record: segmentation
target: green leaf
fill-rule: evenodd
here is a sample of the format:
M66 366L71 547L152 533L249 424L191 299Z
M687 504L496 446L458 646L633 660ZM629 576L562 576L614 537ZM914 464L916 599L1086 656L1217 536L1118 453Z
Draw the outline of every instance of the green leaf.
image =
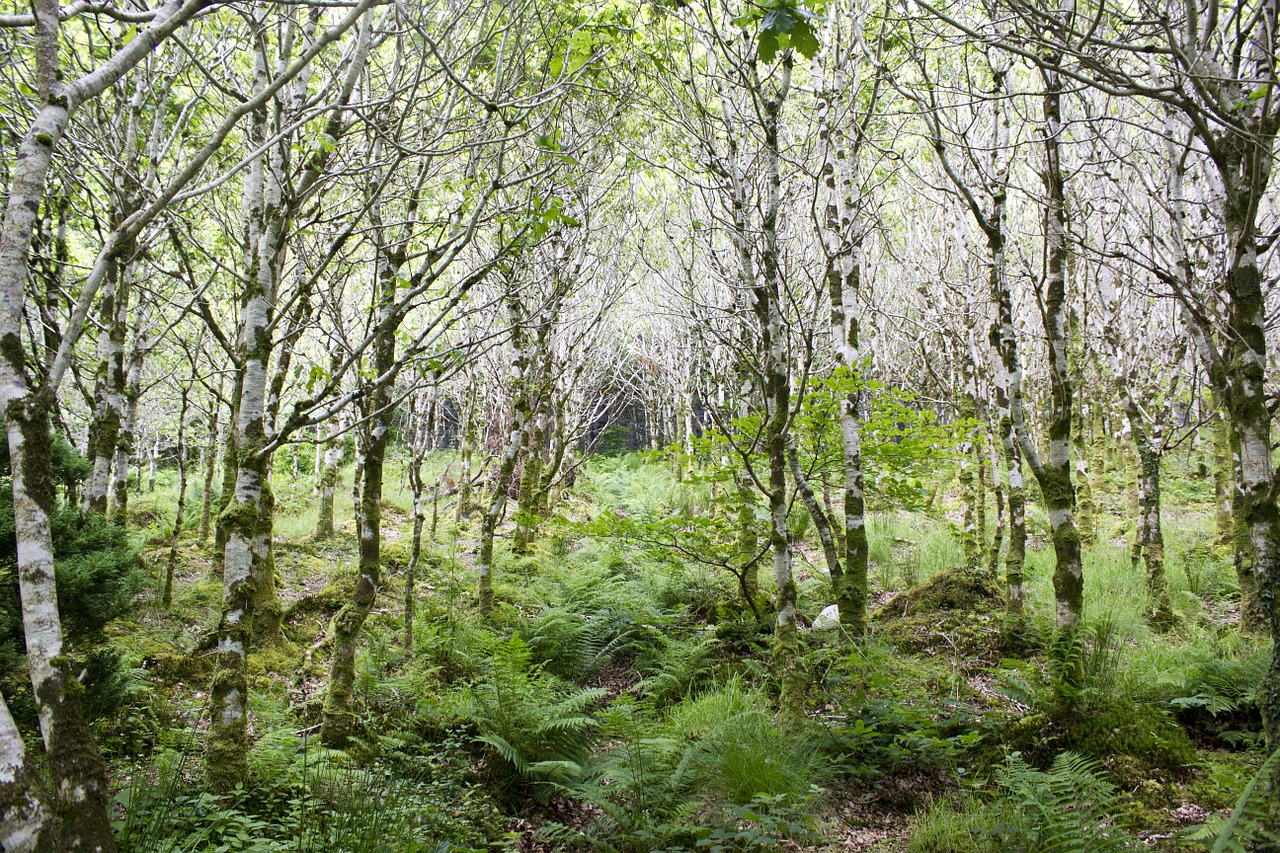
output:
M760 59L766 62L773 62L776 57L779 47L778 37L773 31L769 30L762 31L758 39L757 48L758 55Z
M791 33L790 38L792 46L807 59L813 59L820 50L820 43L812 28L807 21L799 21Z

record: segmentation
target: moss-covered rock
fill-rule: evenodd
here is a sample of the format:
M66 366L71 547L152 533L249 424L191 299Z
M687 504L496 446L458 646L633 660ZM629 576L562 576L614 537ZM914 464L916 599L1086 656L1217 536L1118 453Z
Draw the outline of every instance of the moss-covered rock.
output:
M212 674L211 659L206 656L195 654L190 655L167 653L162 653L143 659L143 666L156 678L165 683L185 683L199 685L208 681Z
M290 604L284 615L286 623L292 623L306 616L317 614L333 615L350 600L354 592L355 580L352 575L344 575L335 579L317 592L305 595Z
M1042 713L1029 714L1012 723L1002 734L1006 749L1020 751L1033 764L1047 766L1054 756L1063 751L1070 751L1104 760L1106 768L1123 787L1149 781L1158 775L1184 776L1196 762L1196 752L1185 730L1161 708L1152 705L1110 700L1096 703L1092 706L1054 714Z
M922 654L964 654L992 664L1005 649L1005 633L1003 629L1003 602L996 586L978 573L962 569L941 572L922 585L898 594L873 613L870 620L872 635L901 649Z
M953 569L936 574L924 584L896 595L872 614L872 622L881 622L923 613L932 613L948 610L988 614L997 612L1003 607L1000 594L995 584L977 572L963 569Z

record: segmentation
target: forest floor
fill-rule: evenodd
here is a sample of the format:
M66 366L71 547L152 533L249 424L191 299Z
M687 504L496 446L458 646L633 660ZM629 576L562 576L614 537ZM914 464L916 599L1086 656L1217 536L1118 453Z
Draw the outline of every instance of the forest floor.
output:
M1052 597L1046 520L1035 506L1029 511L1028 623L1011 641L998 583L962 573L955 506L943 495L934 511L877 511L869 524L874 611L868 638L854 643L836 629L803 631L800 658L806 720L777 720L767 622L751 618L729 573L653 543L676 522L716 512L708 483L680 483L663 463L630 458L595 461L556 507L529 556L500 548L496 571L497 613L486 623L474 614L476 521L455 522L452 504L441 501L436 536L425 535L415 590L415 637L407 654L402 641L412 505L401 479L389 477L383 522L386 575L358 662L357 688L364 735L345 760L314 743L327 677L330 623L353 583L356 544L349 497L341 502L336 536L314 539L314 502L307 482L280 476L274 557L285 618L282 637L250 656L254 788L232 803L200 793L200 735L206 726L211 657L204 642L216 619L221 583L210 575L209 545L183 534L172 608L164 610L144 591L139 608L109 629L133 680L120 706L94 723L118 786L118 829L125 850L819 850L959 853L1025 849L1204 851L1264 759L1253 695L1271 647L1236 630L1238 589L1229 561L1212 548L1212 520L1203 482L1188 479L1172 485L1165 520L1170 588L1179 623L1163 633L1147 625L1145 577L1129 563L1123 493L1101 501L1098 540L1086 553L1085 687L1064 701L1046 664ZM801 618L806 627L830 601L830 586L811 528L795 530ZM149 519L142 560L159 576L167 559L170 487L133 500L136 518ZM1049 847L1054 833L1074 832L1080 846ZM450 460L442 453L429 460L428 483ZM1087 827L1062 830L1064 815Z

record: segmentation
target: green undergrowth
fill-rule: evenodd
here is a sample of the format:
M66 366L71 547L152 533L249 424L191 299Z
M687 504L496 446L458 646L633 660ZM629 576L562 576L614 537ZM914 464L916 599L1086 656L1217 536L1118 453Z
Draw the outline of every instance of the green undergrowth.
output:
M917 504L908 512L879 504L868 520L872 614L869 636L854 642L838 630L802 631L798 645L803 718L779 718L771 658L770 571L762 560L759 618L744 603L734 575L710 561L728 527L699 526L698 557L633 535L651 529L671 530L724 508L724 493L708 474L679 480L670 461L630 456L590 461L545 521L529 555L512 554L505 525L497 543L494 614L483 620L475 610L476 517L455 521L452 499L442 500L436 537L426 532L416 572L414 636L405 649L402 618L412 522L398 458L388 467L382 585L356 659L357 741L343 754L319 749L314 738L325 696L333 618L352 593L356 560L348 468L336 503L338 534L316 541L310 475L278 477L275 557L285 618L282 637L250 655L251 721L255 737L251 785L228 799L202 794L199 731L207 706L210 629L216 621L222 586L209 572L211 544L182 537L173 606L165 611L152 600L175 490L169 473L132 505L152 523L129 540L142 554L143 577L128 609L105 631L132 686L94 728L102 734L118 791L117 825L124 850L478 850L529 849L659 851L822 849L860 821L894 828L879 850L956 853L1014 850L1131 850L1142 832L1157 851L1207 850L1175 812L1184 802L1211 813L1229 813L1263 761L1254 695L1271 655L1270 644L1241 635L1228 620L1239 591L1229 559L1203 543L1212 536L1211 507L1175 504L1166 516L1167 568L1177 624L1162 632L1147 624L1145 575L1132 569L1117 498L1102 494L1101 539L1084 553L1086 609L1077 647L1086 683L1065 692L1046 664L1052 629L1052 557L1043 510L1031 506L1026 636L1008 642L1002 579L964 572L952 521ZM796 518L799 610L805 624L833 600L812 521ZM424 480L458 468L451 453L430 454ZM959 506L946 482L934 506Z

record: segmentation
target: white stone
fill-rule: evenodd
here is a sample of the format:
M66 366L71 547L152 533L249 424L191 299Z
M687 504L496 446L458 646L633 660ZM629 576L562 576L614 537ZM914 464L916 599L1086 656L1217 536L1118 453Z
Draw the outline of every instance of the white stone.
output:
M839 625L839 610L838 605L832 604L822 610L820 614L814 619L811 626L813 630L818 630L834 628Z

